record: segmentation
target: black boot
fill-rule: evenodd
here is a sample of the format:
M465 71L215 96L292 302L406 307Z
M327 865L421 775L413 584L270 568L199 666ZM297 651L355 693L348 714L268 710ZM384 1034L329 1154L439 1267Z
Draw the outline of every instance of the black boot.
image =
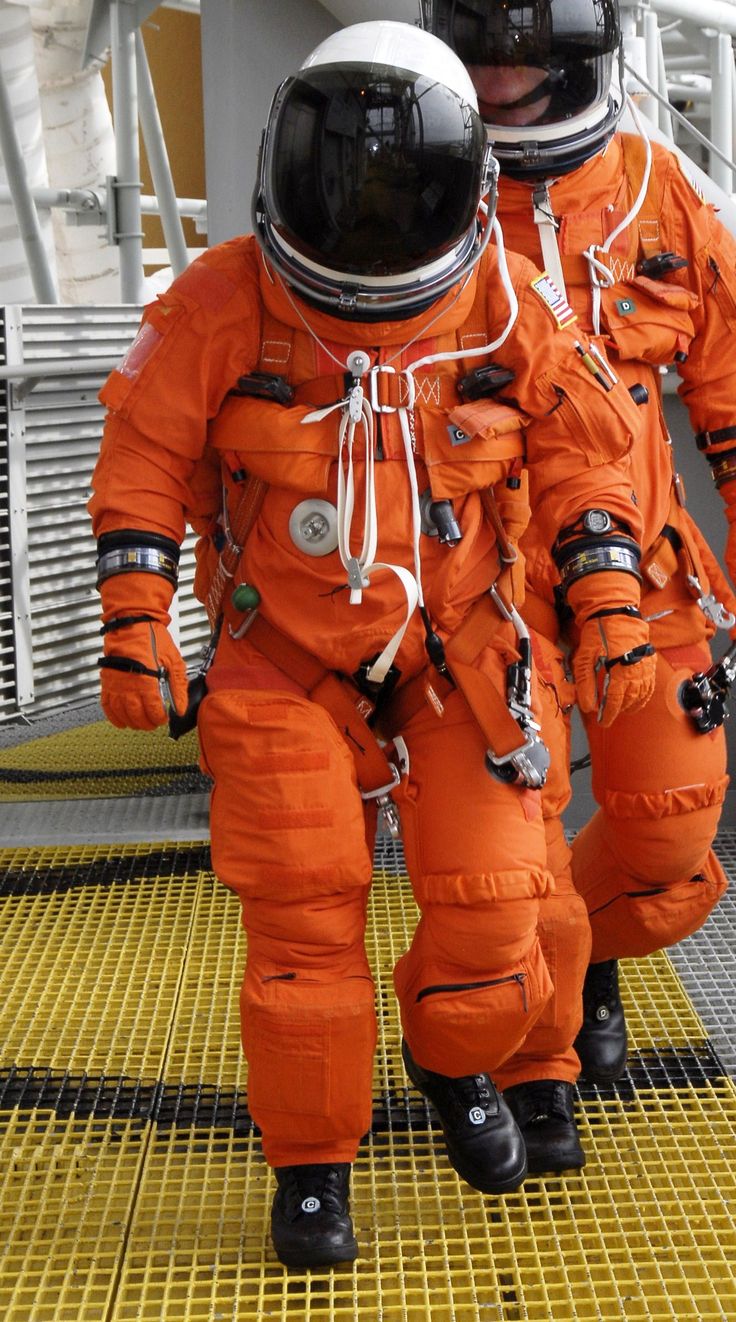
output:
M594 1083L609 1083L619 1078L624 1072L627 1055L627 1034L624 1013L619 994L617 961L610 960L589 965L583 987L583 1023L574 1045L580 1059L583 1078Z
M573 1084L558 1080L536 1080L515 1085L504 1090L503 1096L516 1120L525 1142L530 1173L556 1172L582 1168L585 1163L585 1157L579 1140L574 1113Z
M522 1137L510 1111L487 1074L453 1078L423 1069L413 1060L407 1045L402 1042L402 1055L407 1073L412 1082L433 1104L441 1121L449 1159L456 1172L472 1187L484 1193L502 1193L515 1191L522 1183L527 1173L526 1156Z
M326 1266L352 1261L358 1256L358 1248L349 1211L349 1184L351 1167L349 1163L286 1166L275 1169L278 1187L272 1206L271 1229L274 1248L280 1261L288 1267L304 1268Z

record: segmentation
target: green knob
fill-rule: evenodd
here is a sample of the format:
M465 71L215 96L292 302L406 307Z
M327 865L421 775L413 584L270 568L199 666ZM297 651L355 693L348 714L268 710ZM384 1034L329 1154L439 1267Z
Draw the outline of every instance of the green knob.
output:
M257 608L261 600L260 594L254 586L246 583L241 583L235 587L232 593L231 600L233 607L240 612L245 612Z

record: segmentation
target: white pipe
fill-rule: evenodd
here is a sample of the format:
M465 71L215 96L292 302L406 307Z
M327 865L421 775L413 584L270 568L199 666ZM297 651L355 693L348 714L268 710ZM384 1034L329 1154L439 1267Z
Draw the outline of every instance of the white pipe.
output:
M135 15L133 8L122 0L111 0L110 11L113 88L113 114L117 163L116 202L116 225L115 236L119 245L121 269L121 294L123 302L140 303L143 299L142 239L140 200L141 193L136 82Z
M711 27L721 32L736 36L736 8L725 0L700 0L696 11L693 0L649 0L649 7L655 12L682 18L692 23L696 21L700 28Z
M75 304L117 303L120 299L118 249L109 243L105 215L98 215L93 197L105 198L105 179L115 174L115 148L111 117L101 73L97 66L81 67L92 0L54 0L53 7L37 5L32 12L36 64L40 86L45 146L51 188L73 192L89 190L90 204L81 208L78 215L53 214L53 220L60 291L63 303Z
M646 74L649 81L657 91L661 93L663 89L659 86L659 43L658 24L656 14L648 10L643 13L643 30L645 46L646 64ZM642 113L655 124L659 124L659 106L656 100L650 97L645 97L641 104Z
M38 85L33 54L33 40L28 6L0 1L0 57L11 108L13 124L23 159L28 188L47 186L48 182ZM33 281L14 205L0 206L0 302L7 304L34 303L36 298ZM38 218L39 229L51 274L55 278L54 244L50 216L41 214ZM0 158L0 183L9 184L7 169Z
M730 36L720 32L711 38L711 140L724 156L733 159L732 90L733 86L733 56ZM711 153L709 172L715 183L730 194L733 190L733 171Z
M189 262L183 228L177 205L176 195L152 79L142 35L139 30L135 33L137 86L139 102L139 117L155 191L159 204L162 227L173 273L176 277L185 270Z

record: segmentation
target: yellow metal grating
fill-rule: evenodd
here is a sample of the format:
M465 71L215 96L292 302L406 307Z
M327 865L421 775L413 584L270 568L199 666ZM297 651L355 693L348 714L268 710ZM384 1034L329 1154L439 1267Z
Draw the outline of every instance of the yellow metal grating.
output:
M199 745L195 731L176 741L171 740L165 727L149 732L119 729L103 720L53 734L33 738L9 748L0 749L0 802L171 794L200 791L207 783L198 768Z
M0 1111L0 1317L7 1322L102 1322L112 1306L144 1152L140 1126L124 1122L79 1121L62 1119L45 1109Z
M246 1071L240 1054L237 1000L244 950L236 898L213 881L201 845L0 851L0 918L3 1006L0 1017L0 1311L3 1322L333 1322L613 1322L620 1318L667 1322L735 1322L736 1313L736 1093L708 1043L707 1034L665 954L622 967L633 1048L627 1077L613 1089L581 1088L577 1108L588 1164L580 1174L528 1181L517 1195L486 1199L461 1183L447 1163L436 1120L405 1079L399 1058L400 1028L389 974L415 923L415 910L398 854L377 857L367 945L377 977L380 1036L375 1072L374 1123L355 1164L352 1207L362 1254L354 1266L308 1273L284 1272L271 1250L267 1225L274 1186L247 1112Z

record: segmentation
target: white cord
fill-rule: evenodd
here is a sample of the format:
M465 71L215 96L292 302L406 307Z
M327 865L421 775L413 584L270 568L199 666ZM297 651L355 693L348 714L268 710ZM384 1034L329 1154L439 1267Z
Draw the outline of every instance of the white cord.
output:
M339 432L337 496L338 546L341 561L347 572L351 604L360 605L364 588L369 587L371 574L378 570L389 570L399 578L405 593L407 606L405 618L367 673L369 680L381 684L395 658L415 610L424 604L421 567L421 515L413 440L409 417L411 404L397 408L411 493L413 574L403 566L373 560L378 544L378 522L375 490L374 415L360 383L362 373L347 397L304 416L301 423L320 421L336 409L342 409ZM495 217L491 227L496 240L499 273L508 304L509 314L503 330L494 341L473 349L461 349L428 355L410 364L403 372L408 388L408 399L413 403L416 388L413 374L418 368L435 363L488 355L498 349L508 337L518 317L518 300L509 274L502 229ZM358 556L351 552L351 531L354 513L355 490L353 457L356 429L360 424L365 444L365 509L363 542ZM384 369L401 356L412 343L425 337L434 322L450 309L444 308L434 313L429 321L385 363L373 370L368 367L369 358L365 355L367 372ZM279 277L286 296L310 335L339 367L346 367L313 330ZM453 303L461 296L471 276L470 271L460 285Z
M634 102L627 92L626 100L636 127L644 143L646 156L642 181L636 198L629 211L600 246L593 244L583 254L588 263L592 300L592 316L594 335L600 335L601 296L600 292L601 288L610 288L615 282L609 268L596 257L597 252L608 255L615 240L636 218L644 202L649 184L652 165L652 154L651 145Z

